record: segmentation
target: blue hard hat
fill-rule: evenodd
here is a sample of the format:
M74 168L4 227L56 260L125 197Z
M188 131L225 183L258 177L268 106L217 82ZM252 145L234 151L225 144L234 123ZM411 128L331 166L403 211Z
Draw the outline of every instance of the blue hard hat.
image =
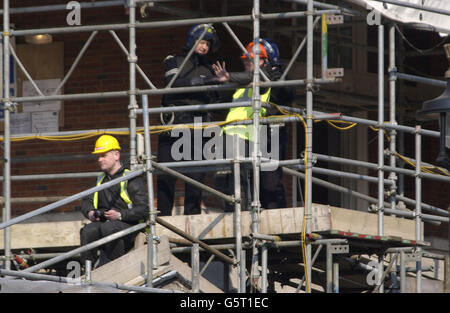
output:
M269 61L272 65L276 65L280 64L279 56L280 58L278 46L270 39L266 38L261 38L260 40L260 44L262 44L265 49L268 56Z
M210 46L211 50L216 51L218 48L218 44L219 44L217 35L215 30L213 26L209 26L208 24L196 24L191 27L187 34L186 47L188 49L192 48L192 47L197 39L201 36L205 29L205 28L209 27L208 28L204 36L203 35L203 40L206 40L211 42Z

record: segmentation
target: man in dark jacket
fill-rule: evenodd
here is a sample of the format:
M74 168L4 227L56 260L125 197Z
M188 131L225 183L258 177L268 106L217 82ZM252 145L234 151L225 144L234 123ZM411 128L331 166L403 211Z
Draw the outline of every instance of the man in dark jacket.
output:
M91 222L83 227L80 231L80 237L81 245L85 245L144 221L149 215L147 191L145 183L141 176L135 178L120 183L97 192L83 199L81 211ZM120 147L116 138L108 135L103 135L97 139L93 153L97 155L98 159L98 164L102 172L97 179L97 186L125 175L129 170L124 167L120 160ZM99 266L100 266L125 254L133 247L136 234L131 234L108 243L100 247L100 255ZM88 259L95 263L97 256L97 250L91 250L82 254L81 259L83 263Z
M185 87L215 84L217 81L207 56L210 51L217 49L218 41L215 30L212 26L205 24L200 24L192 26L188 33L186 45L182 55L168 55L164 61L165 83L166 88L172 82L171 87ZM168 94L162 97L162 106L176 106L205 104L217 102L217 92L203 92ZM174 201L176 178L168 175L159 175L157 179L157 189L158 209L161 215L171 215ZM161 122L166 125L177 124L186 124L200 121L205 122L212 121L207 112L195 111L197 112L181 112L166 114L161 114ZM200 213L202 191L198 188L185 183L184 214L188 215ZM170 132L160 134L158 144L158 162L172 162L177 161L172 154L172 146L180 138L171 136ZM191 143L190 160L204 159L203 153L204 139L199 143L194 141L193 131L191 131ZM201 182L205 179L205 173L187 173L189 177ZM195 49L187 61L186 59L191 49ZM189 161L185 158L180 161ZM186 61L183 67L180 66Z

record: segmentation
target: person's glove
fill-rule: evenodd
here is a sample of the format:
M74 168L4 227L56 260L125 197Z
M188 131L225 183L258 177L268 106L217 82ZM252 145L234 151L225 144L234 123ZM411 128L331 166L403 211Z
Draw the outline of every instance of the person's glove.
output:
M276 81L280 79L282 75L282 74L281 70L279 66L272 66L274 67L268 66L267 73L268 71L268 76L271 81Z

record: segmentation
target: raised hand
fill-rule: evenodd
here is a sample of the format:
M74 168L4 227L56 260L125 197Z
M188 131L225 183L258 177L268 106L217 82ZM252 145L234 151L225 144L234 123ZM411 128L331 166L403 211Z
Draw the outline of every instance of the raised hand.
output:
M212 64L212 67L215 74L219 82L227 82L229 79L229 74L226 70L225 63L224 61L222 64L218 61L214 64Z

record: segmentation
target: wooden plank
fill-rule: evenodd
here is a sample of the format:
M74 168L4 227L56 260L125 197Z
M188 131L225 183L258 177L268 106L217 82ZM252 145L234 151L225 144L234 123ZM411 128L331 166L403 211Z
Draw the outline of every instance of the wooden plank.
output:
M262 234L293 234L301 232L303 220L303 208L300 207L296 208L292 208L265 210L261 212L259 220L260 220L259 231ZM223 213L206 214L185 216L166 216L162 218L171 224L183 230L194 237L198 237L207 226L213 222L218 215ZM234 237L233 213L226 213L224 217L203 237L203 239L230 238ZM328 206L315 206L313 210L312 230L313 232L330 230L330 219ZM241 213L241 231L243 236L248 236L251 232L251 217L250 212L246 211ZM180 238L179 236L159 225L156 226L156 234L163 234L175 238Z
M11 243L12 249L67 247L80 246L79 231L87 220L83 219L70 221L66 219L58 221L56 217L42 222L18 224L11 227L12 238ZM351 210L313 203L312 212L312 232L322 232L334 230L371 235L378 235L377 226L377 215L372 213ZM209 214L169 216L160 217L173 225L195 237L199 236L205 228L216 220L221 214L225 216L204 235L203 239L221 239L234 237L233 213L211 213ZM303 207L265 210L260 213L259 233L278 235L298 234L302 231L303 215ZM407 240L415 240L415 221L406 219L385 216L384 236L398 237ZM246 211L241 213L241 231L243 236L248 236L251 232L251 219L250 212ZM157 224L156 229L156 234L180 239L181 237ZM0 230L0 249L3 249L4 242L3 237L3 230Z
M331 229L338 230L346 232L359 233L373 236L378 235L378 218L377 214L351 210L334 207L329 206L330 209L332 225ZM397 218L390 216L384 216L384 236L393 236L411 240L416 240L415 235L415 221L401 218Z
M11 226L11 249L43 248L54 247L64 247L79 246L80 244L79 232L83 225L83 221L63 221L60 222L30 223L18 224ZM0 230L0 249L4 249L4 230Z
M144 245L135 250L133 250L125 255L102 266L96 269L91 272L91 277L93 281L112 282L123 284L134 279L139 276L144 275L147 271L147 245ZM171 253L170 252L169 241L167 236L160 236L160 242L157 246L158 250L158 266L169 262Z

